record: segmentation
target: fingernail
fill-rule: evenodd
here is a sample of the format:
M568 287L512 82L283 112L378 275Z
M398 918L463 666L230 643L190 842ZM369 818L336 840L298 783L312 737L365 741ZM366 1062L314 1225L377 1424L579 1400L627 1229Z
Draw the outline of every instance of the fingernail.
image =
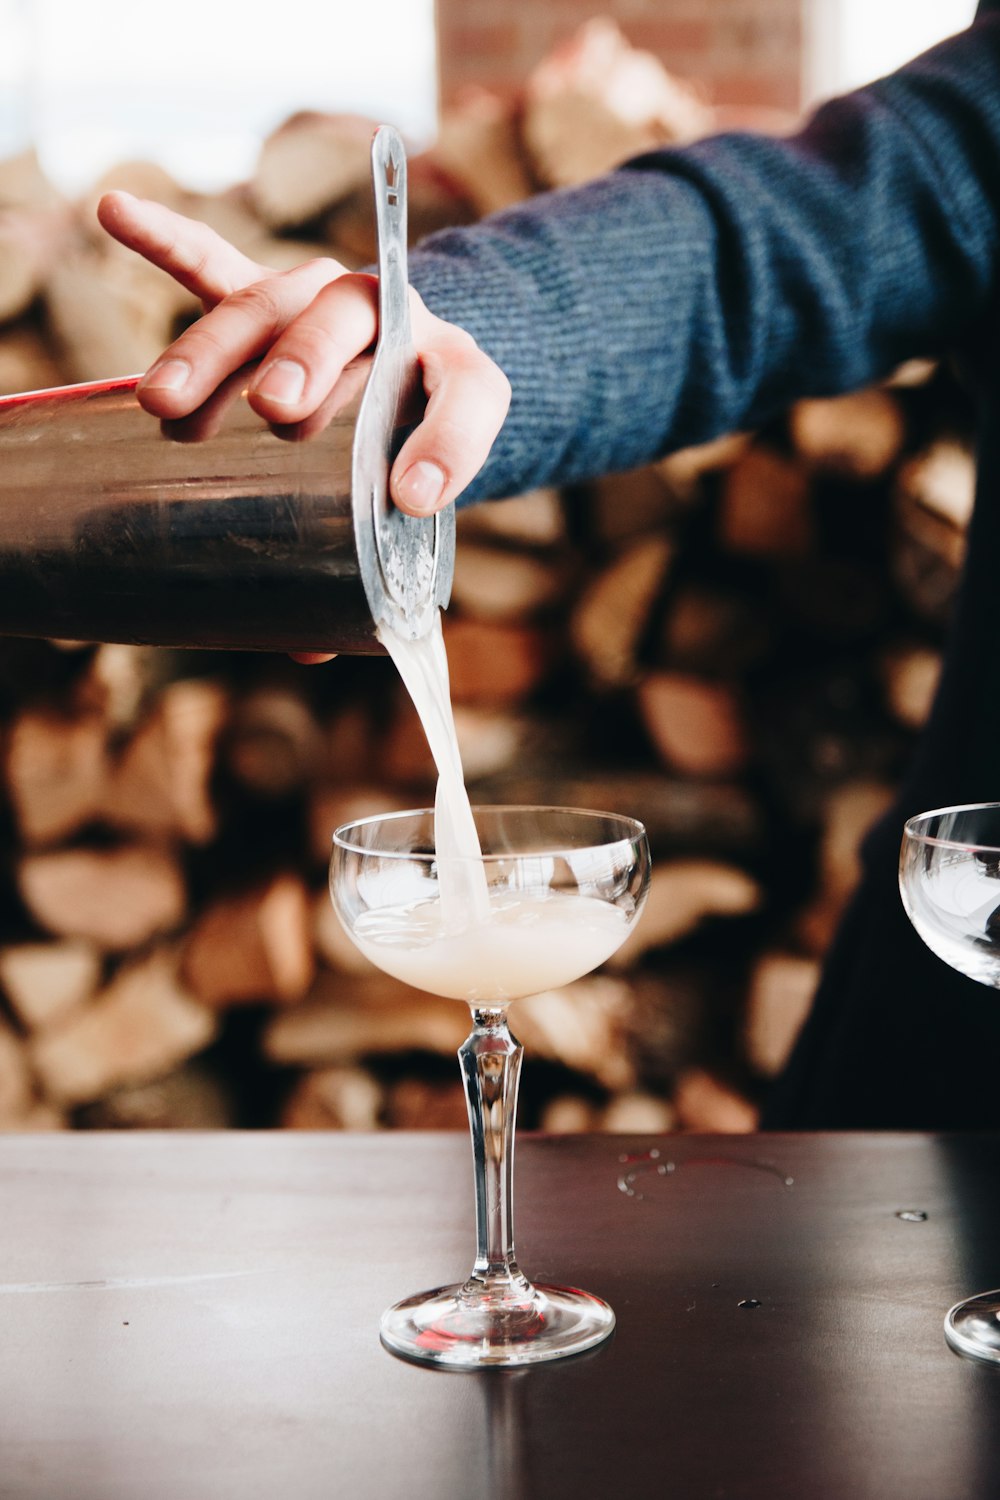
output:
M306 371L296 360L280 359L266 366L252 388L254 393L282 404L290 404L299 399L305 387Z
M445 474L435 463L421 460L413 464L396 482L394 486L397 498L413 510L426 511L433 510L440 500L445 486Z
M187 382L191 373L191 368L187 361L180 359L167 359L163 363L152 366L139 383L140 387L144 390L154 389L168 391L179 391Z

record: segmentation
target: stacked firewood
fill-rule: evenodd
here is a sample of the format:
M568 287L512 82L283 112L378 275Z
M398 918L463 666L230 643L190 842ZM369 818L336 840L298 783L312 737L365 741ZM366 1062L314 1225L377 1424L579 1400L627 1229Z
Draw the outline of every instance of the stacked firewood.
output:
M523 1121L550 1129L752 1129L765 1081L781 1067L808 1006L820 960L855 879L859 837L888 799L929 706L972 501L968 401L949 371L921 363L856 396L803 402L773 424L564 494L545 491L463 513L446 635L459 736L473 798L599 806L644 818L656 864L647 913L628 943L600 973L516 1007L513 1025L527 1048ZM0 822L0 1128L282 1125L294 1128L461 1127L465 1114L453 1054L468 1028L463 1006L409 990L372 969L340 931L324 886L330 835L337 823L362 812L427 803L433 774L418 723L387 660L361 657L307 670L279 658L11 640L0 644ZM122 166L78 203L63 201L30 156L0 164L0 392L142 369L197 308L167 280L102 238L92 215L96 193L113 184L156 197L209 222L261 262L283 266L322 252L355 266L372 257L368 151L372 123L345 115L296 115L265 142L254 179L212 199L186 191L148 163ZM467 221L546 186L581 180L652 144L692 139L717 123L705 101L602 22L589 25L532 76L516 106L480 94L445 112L436 144L410 163L412 233Z

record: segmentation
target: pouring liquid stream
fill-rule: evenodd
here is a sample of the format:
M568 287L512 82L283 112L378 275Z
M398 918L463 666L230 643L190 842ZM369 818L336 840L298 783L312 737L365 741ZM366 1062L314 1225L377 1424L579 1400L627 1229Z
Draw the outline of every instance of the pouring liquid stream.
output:
M378 967L415 986L485 1007L503 1007L511 1000L569 983L600 965L622 944L629 922L617 907L577 891L510 889L488 883L478 833L466 789L451 704L447 658L439 609L429 634L416 640L404 639L383 624L377 634L397 668L416 709L438 771L434 826L437 867L437 899L370 912L356 923L352 935L357 945Z
M435 807L435 848L437 856L442 928L447 932L480 925L490 920L490 902L480 842L466 788L451 701L447 657L444 643L441 611L437 609L430 632L418 639L406 639L382 622L375 633L393 661L416 710L438 773Z

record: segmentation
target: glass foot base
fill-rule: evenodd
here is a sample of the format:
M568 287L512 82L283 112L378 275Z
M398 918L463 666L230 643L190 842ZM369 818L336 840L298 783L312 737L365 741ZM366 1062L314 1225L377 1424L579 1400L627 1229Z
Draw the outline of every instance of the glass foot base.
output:
M473 1369L494 1366L519 1366L577 1354L598 1344L611 1333L616 1323L612 1309L599 1298L579 1289L548 1285L531 1287L524 1299L489 1305L480 1297L471 1300L464 1285L454 1285L415 1295L387 1309L381 1320L381 1341L392 1352L417 1362L455 1369Z
M952 1307L946 1316L944 1328L947 1342L954 1351L964 1356L1000 1365L1000 1290L994 1290L966 1299Z

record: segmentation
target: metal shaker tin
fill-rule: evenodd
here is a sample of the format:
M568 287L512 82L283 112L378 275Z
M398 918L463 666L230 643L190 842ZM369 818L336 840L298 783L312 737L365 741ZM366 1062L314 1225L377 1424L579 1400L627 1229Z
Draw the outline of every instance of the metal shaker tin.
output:
M172 646L361 653L382 651L375 632L384 620L409 637L425 633L438 606L448 603L454 562L454 512L419 520L398 512L388 498L389 464L421 409L420 371L410 336L406 287L405 153L398 133L383 126L376 134L372 153L380 261L379 337L374 354L352 362L316 417L294 427L270 429L245 400L246 372L238 372L196 413L180 422L159 423L138 407L135 377L0 398L0 634Z

